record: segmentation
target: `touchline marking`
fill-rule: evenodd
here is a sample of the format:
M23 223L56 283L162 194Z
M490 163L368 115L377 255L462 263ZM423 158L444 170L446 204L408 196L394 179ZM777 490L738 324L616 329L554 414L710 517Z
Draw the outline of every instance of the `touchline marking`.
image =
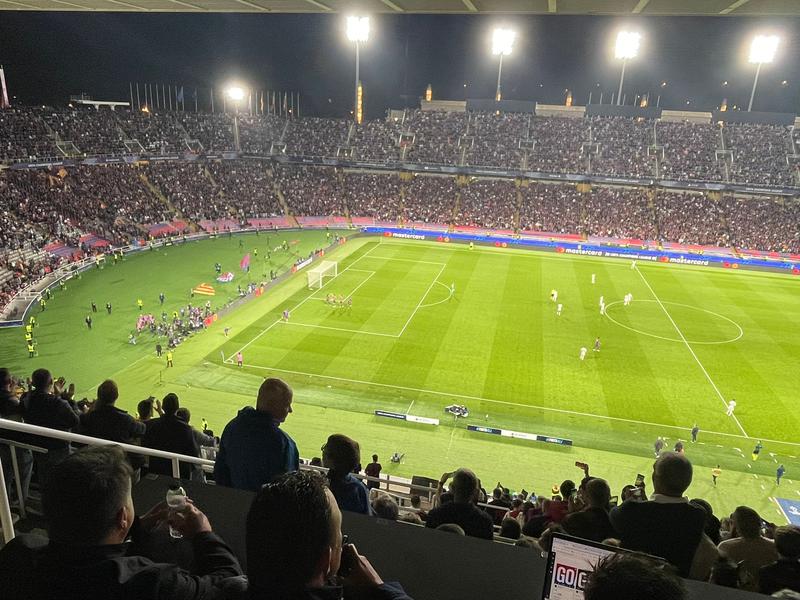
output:
M668 311L651 286L637 265L635 269L665 314L672 324L681 339L704 374L706 378L718 396L723 405L727 407L727 402L708 372L697 356L694 350ZM745 438L749 437L736 416L730 415Z
M375 255L370 258L378 259L399 261L406 262L411 262L421 264L428 264L440 266L446 266L446 263L428 261L411 259L391 257L379 256Z
M335 376L304 372L274 367L268 367L249 364L244 367L324 379L344 382L427 394L455 398L533 409L562 414L573 415L620 422L686 431L691 428L688 426L679 426L648 422L639 420L554 408L479 397L475 396L398 385L367 381ZM740 439L747 436L710 430L706 433ZM758 438L764 441L800 447L800 443L762 438Z
M405 414L407 415L410 414L411 409L416 401L412 400Z

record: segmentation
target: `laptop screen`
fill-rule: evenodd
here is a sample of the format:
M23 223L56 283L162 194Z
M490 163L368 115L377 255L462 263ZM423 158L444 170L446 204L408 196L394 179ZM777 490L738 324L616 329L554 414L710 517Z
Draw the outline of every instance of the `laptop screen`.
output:
M617 548L553 532L552 539L552 549L548 556L547 573L543 596L543 600L583 600L584 596L583 592L588 576L596 565L602 558L620 550Z

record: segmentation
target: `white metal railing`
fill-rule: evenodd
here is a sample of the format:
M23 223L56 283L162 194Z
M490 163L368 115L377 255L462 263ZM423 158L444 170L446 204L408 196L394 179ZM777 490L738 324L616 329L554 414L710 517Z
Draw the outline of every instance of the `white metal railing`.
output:
M202 458L148 448L133 444L122 443L0 418L0 436L3 431L15 431L33 435L91 446L115 445L127 452L144 456L167 459L171 462L173 478L180 479L180 463L186 463L198 466L204 470L213 471L214 461ZM375 477L354 473L353 475L365 483L374 482L379 484L379 489L401 501L408 500L414 493L431 498L437 494L437 487L416 485L405 479L391 476ZM27 449L39 453L47 453L46 449L36 446L0 437L1 444L9 446L12 450L11 454L18 498L20 503L20 516L25 518L25 502L15 448ZM2 464L0 462L0 522L6 542L10 541L15 535L8 491L6 487ZM327 474L328 468L301 463L300 470L313 470ZM507 508L478 502L480 507L498 511L509 512ZM403 511L418 511L402 506Z

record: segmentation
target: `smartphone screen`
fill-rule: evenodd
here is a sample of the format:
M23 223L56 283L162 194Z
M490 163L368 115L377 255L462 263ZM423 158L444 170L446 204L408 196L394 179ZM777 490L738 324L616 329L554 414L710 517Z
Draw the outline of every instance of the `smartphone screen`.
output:
M642 474L637 474L636 480L634 485L639 486L643 484L644 482L645 476Z

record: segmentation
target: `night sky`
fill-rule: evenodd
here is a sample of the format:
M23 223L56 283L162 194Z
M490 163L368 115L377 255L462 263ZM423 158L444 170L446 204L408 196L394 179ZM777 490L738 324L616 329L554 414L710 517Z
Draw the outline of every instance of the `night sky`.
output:
M596 103L602 90L606 103L619 84L620 62L613 59L613 38L622 27L641 31L643 38L640 56L628 64L625 89L630 104L634 94L662 95L662 108L688 108L711 111L726 96L730 105L746 105L756 67L746 62L749 41L755 32L777 33L782 39L776 63L763 68L754 110L800 112L800 21L793 19L695 18L622 18L558 16L481 16L375 15L369 42L362 47L361 70L368 118L379 118L386 110L415 104L430 82L436 99L492 98L497 76L497 58L490 55L490 30L502 24L518 31L513 54L503 61L503 98L563 104L565 88L573 90L575 104L585 104L591 90ZM235 79L255 89L299 91L305 115L344 116L351 107L354 72L354 48L345 38L343 15L136 14L0 12L0 57L14 103L64 105L70 95L85 92L99 99L128 101L130 82L186 85L186 89L199 88L201 110L208 104L209 87L220 89Z

